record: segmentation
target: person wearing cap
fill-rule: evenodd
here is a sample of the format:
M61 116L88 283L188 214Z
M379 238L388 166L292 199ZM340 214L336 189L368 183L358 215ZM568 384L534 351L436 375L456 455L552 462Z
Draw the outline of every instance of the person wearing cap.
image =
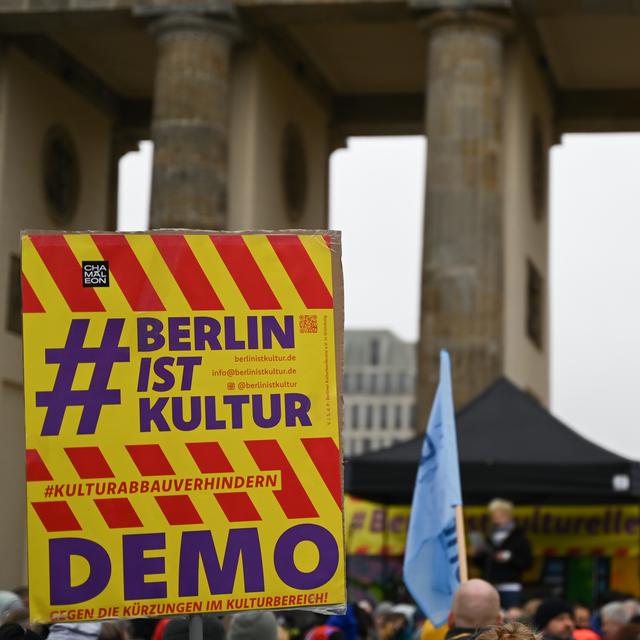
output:
M561 600L551 599L547 599L542 602L534 614L533 621L535 628L543 634L543 640L572 640L575 626L573 616L573 608L566 602Z
M482 535L476 532L476 539L472 538L472 547L470 551L474 561L482 570L484 579L494 585L499 592L501 605L504 610L520 605L522 589L521 577L524 572L531 567L533 560L530 545L522 529L516 525L513 515L513 503L500 499L494 499L487 505L492 524L492 529L487 539L482 539Z
M278 630L277 620L274 614L270 611L250 611L236 614L232 617L228 635L228 640L277 640Z

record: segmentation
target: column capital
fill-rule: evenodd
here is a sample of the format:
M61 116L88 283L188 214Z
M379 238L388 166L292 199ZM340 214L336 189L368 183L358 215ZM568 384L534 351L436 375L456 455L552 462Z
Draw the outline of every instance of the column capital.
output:
M136 16L149 19L149 31L158 38L174 32L195 32L216 33L227 37L231 42L240 39L242 33L234 3L230 0L209 0L205 2L183 3L179 2L169 3L160 3L153 5L135 5L133 11Z
M472 9L455 8L424 12L420 14L418 20L419 25L425 33L431 33L440 29L450 27L458 27L462 26L483 28L505 36L510 35L515 29L515 25L511 16L503 11L495 11ZM419 11L422 7L422 0L410 0L410 7Z

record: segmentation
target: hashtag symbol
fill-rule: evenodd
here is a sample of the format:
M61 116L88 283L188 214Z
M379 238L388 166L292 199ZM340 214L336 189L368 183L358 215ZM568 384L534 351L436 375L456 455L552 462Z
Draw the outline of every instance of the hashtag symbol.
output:
M45 489L44 494L45 498L49 498L53 495L54 489L53 485L48 485Z
M117 362L129 362L129 347L118 347L124 324L124 319L111 319L107 320L100 347L85 347L84 344L89 325L89 319L74 319L71 323L65 347L45 349L45 364L58 364L59 366L52 391L36 392L36 406L47 408L41 435L46 436L59 434L67 407L76 406L83 406L77 434L95 434L102 406L120 404L120 390L109 389L108 385L113 366ZM73 390L72 386L80 363L90 363L95 365L88 389L84 390Z

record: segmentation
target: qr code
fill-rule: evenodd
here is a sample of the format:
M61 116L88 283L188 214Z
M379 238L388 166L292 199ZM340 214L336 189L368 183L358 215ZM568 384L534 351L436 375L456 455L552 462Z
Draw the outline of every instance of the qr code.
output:
M318 332L318 320L317 315L299 315L299 327L300 333L306 333L310 334Z

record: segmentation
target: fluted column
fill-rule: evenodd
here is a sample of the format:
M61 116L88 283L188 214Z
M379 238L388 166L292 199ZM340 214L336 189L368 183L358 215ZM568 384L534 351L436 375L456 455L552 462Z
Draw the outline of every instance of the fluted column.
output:
M151 28L157 39L157 57L152 128L154 151L150 222L151 228L172 227L211 229L225 229L227 221L227 163L229 62L231 45L236 33L233 23L228 16L215 17L180 12L168 14L154 21Z
M441 348L449 349L452 359L454 399L457 408L473 398L501 374L503 342L503 245L501 160L502 156L502 122L504 35L508 23L500 16L486 13L442 11L422 20L427 39L428 73L426 92L426 131L428 146L419 356L418 405L418 428L424 428L438 378L438 355Z

